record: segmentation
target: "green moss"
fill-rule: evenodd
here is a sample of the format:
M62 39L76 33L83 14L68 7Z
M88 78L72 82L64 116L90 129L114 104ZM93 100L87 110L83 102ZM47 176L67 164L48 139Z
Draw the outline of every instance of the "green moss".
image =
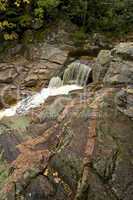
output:
M32 30L27 30L26 32L25 30L22 41L24 44L29 44L34 42L34 35Z
M8 177L8 169L6 161L3 159L3 152L1 152L0 155L0 190L1 190L5 183Z
M82 168L83 167L81 163L82 163L80 159L81 158L76 157L76 156L71 154L67 154L65 151L61 151L61 152L56 154L54 158L52 160L50 164L50 167L51 165L53 169L59 172L60 176L69 186L74 187L76 186L78 181L81 176Z
M73 33L72 36L74 42L76 46L81 46L83 43L84 45L84 43L87 38L87 34L83 31L85 30L81 29L80 30Z
M29 125L31 121L31 119L27 116L16 116L18 117L14 116L14 117L8 118L3 119L3 123L8 127L10 128L8 129L10 129L25 130Z
M9 105L15 105L17 102L17 96L16 98L11 95L8 95L4 97L5 103Z
M34 33L34 37L36 41L41 42L44 40L45 36L45 30L43 29L41 30L39 30Z

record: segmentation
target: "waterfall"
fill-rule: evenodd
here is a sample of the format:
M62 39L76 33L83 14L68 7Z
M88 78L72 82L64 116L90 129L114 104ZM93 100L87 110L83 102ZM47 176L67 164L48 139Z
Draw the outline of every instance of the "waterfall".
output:
M63 83L64 85L67 84L75 84L79 85L84 86L87 84L87 81L89 77L91 70L91 68L87 65L83 64L79 62L74 62L70 64L66 69L64 73L63 79Z
M82 89L82 86L86 85L91 71L91 68L87 65L83 64L79 62L72 62L67 68L64 73L63 80L63 82L60 77L54 77L50 80L48 88L43 88L40 92L28 97L23 99L23 100L18 102L16 105L2 111L0 111L0 119L1 119L6 116L13 116L17 114L22 114L26 113L32 108L34 108L40 106L40 104L44 103L45 101L49 96L66 95L71 91L75 90Z
M50 80L49 85L48 87L51 88L57 88L62 86L62 81L60 77L54 77Z

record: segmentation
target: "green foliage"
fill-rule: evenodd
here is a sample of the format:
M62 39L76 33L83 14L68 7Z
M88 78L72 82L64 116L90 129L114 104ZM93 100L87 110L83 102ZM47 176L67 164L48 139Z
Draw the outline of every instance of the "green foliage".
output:
M80 30L75 32L72 34L73 40L75 44L75 45L80 46L83 44L84 44L84 42L87 38L85 37L87 37L84 31L85 30L81 28Z
M121 32L127 32L132 30L133 24L133 1L129 0L75 0L77 1L68 0L67 3L63 3L63 8L68 14L70 19L74 22L82 26L87 30L85 31L98 31L117 32L118 34Z
M46 12L47 10L47 12L52 9L58 6L60 2L60 0L38 0L36 4L36 7L34 13L35 11L35 16L39 18L43 18L45 10Z
M118 34L125 32L132 31L133 23L133 1L129 0L11 0L0 0L0 39L9 40L18 39L16 38L21 37L21 33L27 29L31 29L35 28L38 29L44 24L48 22L52 19L53 20L60 16L64 16L64 18L67 18L78 25L84 30L88 32L89 31L95 31L93 32L99 31L114 32ZM82 37L82 33L76 33L76 37Z
M23 30L27 29L32 28L32 25L37 22L38 23L42 24L42 21L45 20L45 14L49 12L52 12L54 8L58 6L60 1L58 0L37 0L39 1L31 0L12 0L14 1L6 0L0 0L0 32L2 37L6 40L10 40L17 39Z
M57 0L38 0L37 3L38 7L48 9L52 7L56 7L59 3L61 1Z

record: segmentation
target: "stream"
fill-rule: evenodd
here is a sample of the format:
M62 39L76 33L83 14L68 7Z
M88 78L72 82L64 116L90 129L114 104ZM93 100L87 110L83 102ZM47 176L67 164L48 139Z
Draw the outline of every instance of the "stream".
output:
M15 106L11 106L10 108L0 111L0 119L2 119L4 117L8 117L16 115L24 114L28 112L30 109L35 108L39 106L44 103L47 98L51 96L66 95L68 95L70 91L78 90L83 88L83 87L76 85L64 85L60 87L56 87L50 88L51 87L45 88L43 88L40 92L35 94L36 95L30 96L29 96L18 102Z

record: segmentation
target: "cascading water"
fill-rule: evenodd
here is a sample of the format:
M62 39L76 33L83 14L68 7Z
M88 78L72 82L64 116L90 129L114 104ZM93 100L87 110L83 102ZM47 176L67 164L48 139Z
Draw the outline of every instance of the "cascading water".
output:
M72 91L80 89L82 89L82 87L77 85L66 85L56 88L45 88L41 90L41 92L34 95L26 98L19 102L14 106L8 109L6 109L0 112L0 119L1 119L6 116L9 117L9 116L13 116L17 114L24 114L28 112L31 108L34 108L40 106L40 104L44 103L46 99L50 96L67 95L68 95L69 92Z
M1 119L6 116L13 116L17 114L22 114L26 113L32 108L38 107L41 104L45 102L45 101L49 96L66 95L71 91L72 91L84 88L82 86L86 85L91 69L90 67L84 64L82 64L78 62L73 62L75 63L70 64L66 70L65 70L63 78L63 82L60 77L54 77L50 80L48 88L44 88L38 93L32 96L30 96L17 103L16 105L4 110L0 112L0 119Z
M87 84L87 81L89 77L91 70L91 68L87 65L83 64L79 62L74 62L70 64L67 68L64 73L63 80L63 84L75 84L79 85L84 86Z
M62 86L63 84L63 83L60 77L54 77L50 80L49 85L48 87L51 88L57 88Z

